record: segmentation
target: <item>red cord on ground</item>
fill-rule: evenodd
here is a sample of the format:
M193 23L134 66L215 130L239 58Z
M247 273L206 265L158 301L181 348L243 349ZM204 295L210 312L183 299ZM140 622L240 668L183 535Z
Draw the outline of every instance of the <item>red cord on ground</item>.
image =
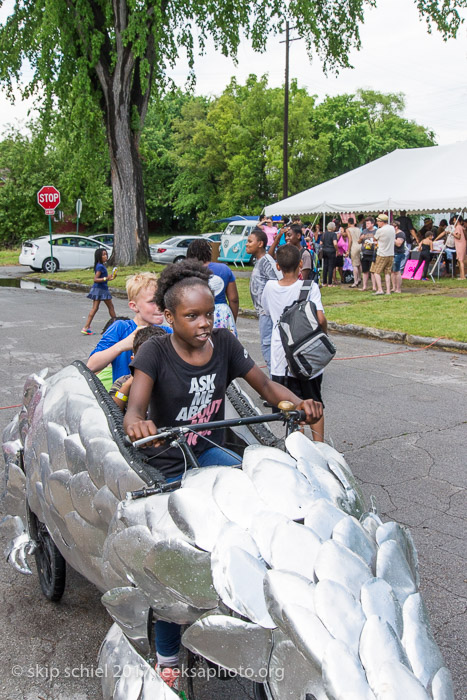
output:
M442 336L433 341L429 345L418 348L409 348L404 350L388 352L389 353L381 353L369 355L364 355L345 357L335 357L333 360L334 362L338 360L347 360L367 358L386 356L387 355L401 354L413 352L417 352L428 349L441 339L446 338Z
M10 406L0 407L0 411L1 410L16 408L21 407L21 405L12 405L14 406Z
M373 354L367 355L363 355L344 357L334 357L333 362L337 361L369 358L378 357L397 354L401 354L413 352L417 352L428 349L441 339L445 339L444 335L434 340L429 345L418 348L408 348L403 350L384 353ZM259 366L259 368L266 368L266 364L262 366Z

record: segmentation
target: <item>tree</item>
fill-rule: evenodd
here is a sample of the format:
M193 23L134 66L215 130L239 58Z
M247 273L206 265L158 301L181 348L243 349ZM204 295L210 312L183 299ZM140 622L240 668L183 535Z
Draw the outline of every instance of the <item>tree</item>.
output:
M44 152L43 144L33 131L30 138L14 130L10 130L0 144L0 172L2 183L0 190L0 243L4 246L10 246L16 244L23 238L30 236L36 237L47 233L47 221L42 209L37 206L37 192L42 185L49 182L48 177L50 170L50 164L47 156Z
M213 219L239 214L257 214L268 203L282 198L282 132L284 101L282 89L268 87L266 76L250 75L243 86L233 78L220 97L207 101L203 98L192 98L184 104L180 116L173 121L172 158L176 163L171 191L171 203L176 214L198 222L200 229L211 229ZM395 149L434 145L434 136L431 131L404 118L400 114L404 107L403 95L366 91L327 98L317 106L316 99L292 80L289 97L289 182L291 193L298 192L364 164Z
M165 232L173 231L178 229L184 230L191 225L191 219L183 214L177 216L174 212L172 202L172 185L177 176L177 160L174 156L175 146L175 130L174 125L181 117L183 108L192 100L192 96L187 92L178 89L167 93L163 98L156 97L151 99L141 138L140 151L143 169L143 178L148 222L157 222L159 228Z
M378 158L398 148L408 148L434 145L434 133L426 128L402 117L401 113L405 106L404 96L400 93L385 94L370 90L360 90L355 94L347 94L326 98L315 110L313 116L313 130L315 137L327 144L328 160L326 167L326 176L321 180L330 179Z
M130 264L147 259L149 254L141 162L139 155L140 138L152 88L164 88L167 67L173 65L181 50L186 50L191 67L196 50L203 51L209 36L224 55L235 54L243 31L257 51L262 49L266 31L282 31L286 18L299 25L310 55L317 52L326 67L347 66L350 46L359 44L359 30L365 6L375 4L376 0L331 0L317 3L298 0L239 0L227 3L217 0L207 3L188 0L17 0L12 13L0 30L0 81L12 95L13 84L19 81L24 61L29 62L33 76L22 92L26 95L42 93L43 118L70 99L80 105L80 117L84 122L91 111L97 110L104 122L110 159L115 221L115 259L120 264ZM417 0L419 10L447 36L455 35L460 22L459 8L466 7L467 0Z
M85 138L85 132L74 130L70 113L67 119L49 123L49 129L46 136L40 124L35 121L29 122L27 135L12 127L0 142L0 172L2 183L0 190L0 244L5 245L14 245L27 237L35 237L48 233L47 219L37 203L36 194L42 185L59 183L61 198L60 208L67 218L75 217L75 200L81 196L86 203L81 221L88 224L94 223L98 231L109 225L112 211L112 200L109 182L110 171L102 130L90 118L88 128L90 138ZM98 130L91 135L92 130Z

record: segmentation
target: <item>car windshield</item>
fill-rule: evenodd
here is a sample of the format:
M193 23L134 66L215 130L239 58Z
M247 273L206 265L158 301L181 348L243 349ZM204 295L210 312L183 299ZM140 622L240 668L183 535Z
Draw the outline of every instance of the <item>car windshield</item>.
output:
M231 224L225 229L225 234L241 236L243 233L245 226L244 224Z

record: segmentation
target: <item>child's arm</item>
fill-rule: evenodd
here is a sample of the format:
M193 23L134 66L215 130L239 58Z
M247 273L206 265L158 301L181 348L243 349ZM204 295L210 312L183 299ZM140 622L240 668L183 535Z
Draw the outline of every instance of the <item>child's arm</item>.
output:
M94 372L98 372L111 363L123 352L133 349L133 345L134 337L138 328L136 328L131 334L107 348L96 352L89 357L86 364L89 369Z
M323 331L327 334L328 330L327 320L325 315L323 311L317 310L317 315L318 321Z
M135 369L131 392L128 403L128 408L124 418L124 428L132 442L139 439L153 435L158 431L153 421L146 419L147 411L153 388L154 383L151 377L141 370ZM156 440L146 445L159 447L162 442Z
M283 230L281 230L283 229L279 230L275 237L273 242L268 251L268 254L275 259L275 252L280 240L282 236Z
M110 394L113 400L121 410L123 413L127 407L130 389L132 384L133 378L131 375L115 393Z
M304 410L306 414L306 423L312 424L320 420L323 414L323 408L322 404L310 399L303 401L287 388L277 383L270 380L265 373L261 371L257 365L254 365L244 378L257 393L273 406L277 406L280 401L284 400L291 401L297 409Z
M99 270L95 273L94 282L105 282L113 280L116 276L116 268L114 268L114 270L112 274L107 276L101 276L101 270Z
M237 286L235 281L231 281L227 286L226 291L226 296L235 321L237 320L238 313L239 309L239 298Z

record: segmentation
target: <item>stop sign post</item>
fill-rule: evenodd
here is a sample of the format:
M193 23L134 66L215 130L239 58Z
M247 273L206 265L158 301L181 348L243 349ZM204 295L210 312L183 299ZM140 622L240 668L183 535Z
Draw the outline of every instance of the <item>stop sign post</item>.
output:
M45 213L49 218L49 227L50 245L51 261L52 273L53 271L53 259L52 224L51 217L54 215L56 207L60 204L60 192L53 186L44 186L37 192L37 200L39 205L44 209Z

